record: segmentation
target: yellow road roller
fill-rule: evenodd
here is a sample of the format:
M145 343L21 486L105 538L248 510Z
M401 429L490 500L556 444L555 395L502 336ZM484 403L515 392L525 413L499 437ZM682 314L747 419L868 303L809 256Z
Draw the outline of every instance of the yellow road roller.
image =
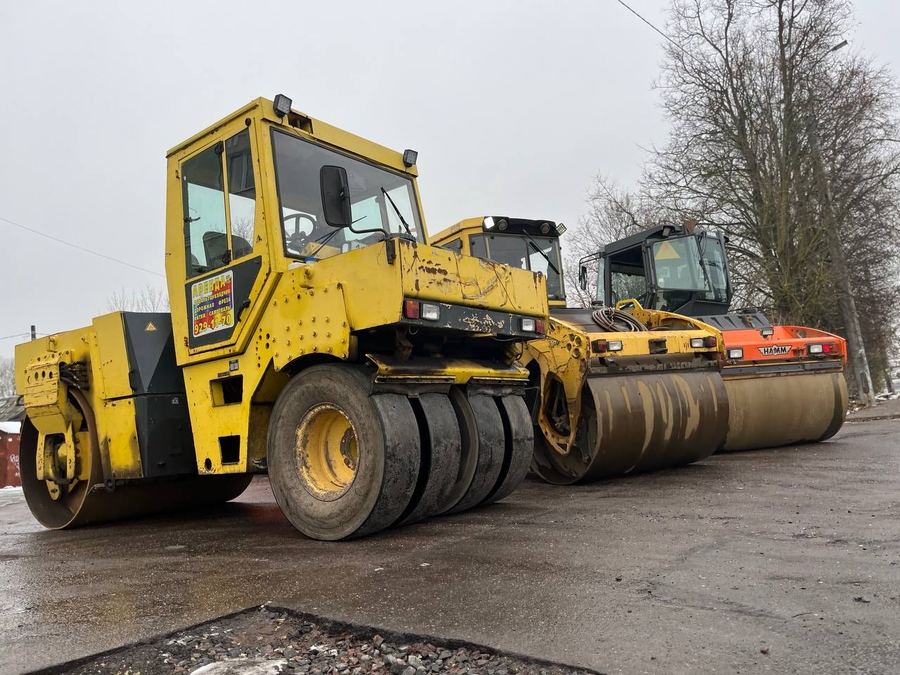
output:
M845 340L837 335L808 327L771 324L764 314L754 307L731 311L732 290L723 232L696 228L691 223L656 226L609 244L594 256L599 263L597 299L608 305L631 306L633 296L641 305L688 315L721 329L727 353L722 372L729 401L729 425L723 451L756 449L827 440L842 427L848 408L848 394L844 370L847 352Z
M258 98L168 152L165 262L171 314L116 312L95 318L91 325L16 346L16 386L27 408L20 451L23 486L30 511L48 528L67 528L169 509L227 501L239 495L255 473L268 472L279 508L297 529L315 539L338 540L494 502L510 494L529 470L534 440L525 399L529 370L516 363L524 342L541 336L549 313L545 275L429 246L416 181L416 153L393 151L295 111L289 98L279 94L273 101Z
M699 321L663 311L638 310L625 312L606 307L584 309L566 308L559 239L565 228L550 221L493 216L466 219L439 234L431 243L456 252L542 274L547 279L551 316L543 339L527 342L521 362L528 368L532 383L529 400L536 431L533 469L548 482L567 484L686 464L709 457L724 442L728 417L728 401L719 368L725 354L721 332Z

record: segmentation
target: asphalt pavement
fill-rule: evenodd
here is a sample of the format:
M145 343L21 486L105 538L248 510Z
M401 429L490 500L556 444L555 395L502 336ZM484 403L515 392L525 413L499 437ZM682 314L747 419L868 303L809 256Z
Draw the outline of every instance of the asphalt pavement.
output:
M818 445L717 456L689 467L588 486L559 488L530 481L499 505L350 542L321 544L301 537L281 515L264 480L255 482L241 500L214 512L165 517L64 532L45 532L31 517L21 497L0 492L0 675L38 668L141 640L266 602L338 620L474 643L610 673L900 673L900 419L849 422L832 441Z

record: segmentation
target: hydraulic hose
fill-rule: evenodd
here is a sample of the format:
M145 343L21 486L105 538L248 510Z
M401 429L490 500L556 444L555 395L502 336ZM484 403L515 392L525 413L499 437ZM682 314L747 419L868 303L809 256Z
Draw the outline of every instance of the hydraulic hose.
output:
M628 313L624 311L611 307L603 307L592 311L592 320L605 332L634 332L649 331L648 327Z

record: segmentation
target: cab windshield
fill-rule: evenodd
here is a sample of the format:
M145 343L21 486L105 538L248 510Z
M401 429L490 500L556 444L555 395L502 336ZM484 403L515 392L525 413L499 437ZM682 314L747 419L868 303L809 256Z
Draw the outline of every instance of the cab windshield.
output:
M417 200L412 181L405 175L365 162L273 128L272 133L276 180L280 205L285 254L290 257L305 259L309 257L324 258L380 241L385 233L408 234L396 210L401 213L409 226L410 234L417 239L421 230ZM350 228L333 228L324 221L321 193L320 169L327 165L343 167L347 172L351 199L352 224ZM384 191L391 197L397 209L384 197Z
M470 236L470 249L472 255L533 272L541 272L547 278L548 299L564 299L562 284L560 274L562 267L560 252L557 238L553 237L534 236L530 238L515 234L479 234Z
M701 266L697 241L694 236L677 239L667 239L653 244L652 253L657 285L661 291L665 292L670 290L700 292L707 290L705 279Z

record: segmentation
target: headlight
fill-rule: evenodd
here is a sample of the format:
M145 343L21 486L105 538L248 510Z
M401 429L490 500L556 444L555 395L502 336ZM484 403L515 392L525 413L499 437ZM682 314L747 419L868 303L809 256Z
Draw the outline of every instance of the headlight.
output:
M732 348L727 350L727 355L728 359L738 360L743 358L743 350L740 348Z
M695 349L702 348L713 348L717 346L717 341L715 336L706 336L708 337L694 338L690 338L690 347Z
M432 321L438 321L440 317L440 308L437 304L421 302L420 315L422 319Z

